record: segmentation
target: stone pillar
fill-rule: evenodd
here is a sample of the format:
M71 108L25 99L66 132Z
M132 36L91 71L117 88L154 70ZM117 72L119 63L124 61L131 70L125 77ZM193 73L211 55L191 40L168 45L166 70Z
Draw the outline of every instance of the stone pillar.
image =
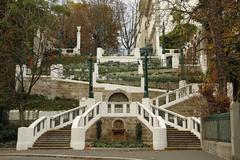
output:
M155 40L156 50L156 54L157 56L161 56L160 47L160 40L159 42L160 34L160 28L159 27L155 27Z
M133 54L135 57L140 59L141 58L140 49L141 48L134 48L132 52L130 53L134 53Z
M240 102L233 102L230 108L230 112L231 126L231 140L232 150L231 157L232 155L232 160L240 160L240 135L239 137L240 133L240 124L239 126L240 118Z
M100 60L102 57L104 53L104 49L100 48L97 48L97 61L100 62Z
M143 65L142 60L139 60L138 69L138 73L139 75L143 75Z
M77 29L77 48L79 53L80 53L81 43L81 26L78 26Z
M229 98L231 103L233 100L233 87L232 83L228 82L227 85L227 95Z
M167 146L167 133L166 128L154 127L153 132L153 150L164 150Z
M143 76L142 78L141 76L141 89L144 93L144 81L145 81Z
M179 83L179 88L185 87L187 84L186 80L180 80Z
M30 146L31 148L34 142L33 133L33 128L25 127L20 127L22 128L18 128L18 138L16 148L16 150L27 150Z
M178 69L179 67L179 55L177 54L173 54L172 59L172 68L174 69Z
M200 65L203 73L206 74L207 70L207 55L205 53L201 53L200 58Z
M78 128L72 128L71 135L71 140L70 145L73 149L74 150L84 150L85 148L85 129L84 127L80 127Z
M142 98L142 104L149 109L150 109L150 98Z
M22 65L22 73L23 71L22 76L25 77L26 77L27 73L27 67L24 63L24 65Z
M50 68L50 74L51 78L59 78L63 77L63 65L61 64L55 64L57 65L52 65Z

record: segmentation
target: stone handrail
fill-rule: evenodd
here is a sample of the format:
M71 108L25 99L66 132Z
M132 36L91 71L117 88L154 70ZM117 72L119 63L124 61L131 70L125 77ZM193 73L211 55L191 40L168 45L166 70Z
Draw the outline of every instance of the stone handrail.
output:
M78 107L77 107L51 117L41 117L33 122L29 127L20 127L18 130L18 137L16 150L25 150L33 146L34 142L44 133L49 130L61 128L71 124L76 116L83 114L85 111L86 106L80 106Z
M127 103L115 102L98 102L87 110L85 113L80 116L76 117L74 121L72 127L71 139L71 143L70 144L73 149L82 150L85 148L85 140L86 132L89 128L91 126L96 122L102 117L135 117L141 121L153 134L153 149L158 150L164 149L167 145L166 136L166 128L164 120L160 117L158 117L151 112L152 111L140 103L136 102Z
M151 99L151 104L157 107L166 108L170 107L171 106L181 102L188 99L190 97L194 95L194 93L196 93L198 89L198 85L196 84L190 84L183 87L167 93L161 95L155 98Z
M159 108L159 107L152 106L152 110L155 115L160 116L161 116L163 120L164 120L166 124L177 129L182 130L186 130L190 131L199 138L200 138L200 128L201 122L200 124L200 119L199 119L195 117L186 117L176 113L163 108Z
M47 117L40 117L40 118L36 120L28 127L22 127L18 129L18 138L17 145L16 149L19 150L25 150L32 146L35 141L48 129L49 129L49 118Z
M33 134L35 140L36 139L41 135L41 132L47 128L48 128L47 122L48 118L46 117L40 117L40 118L34 121L29 127L30 128L34 129L33 130Z
M160 126L159 125L158 120L156 116L146 107L140 103L138 101L137 103L137 115L140 120L141 118L141 120L146 126L150 126L148 127L152 132L153 130L153 128L156 127L162 127Z
M87 107L86 105L82 105L84 106L80 106L69 110L64 112L51 117L50 118L50 128L52 128L56 129L61 128L70 124L71 124L76 117L83 114L85 111Z

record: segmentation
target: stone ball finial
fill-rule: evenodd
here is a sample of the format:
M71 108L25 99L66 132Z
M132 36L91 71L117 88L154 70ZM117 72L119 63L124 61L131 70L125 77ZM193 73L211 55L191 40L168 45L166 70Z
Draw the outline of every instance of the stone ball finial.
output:
M81 26L77 26L78 33L79 32L81 31Z

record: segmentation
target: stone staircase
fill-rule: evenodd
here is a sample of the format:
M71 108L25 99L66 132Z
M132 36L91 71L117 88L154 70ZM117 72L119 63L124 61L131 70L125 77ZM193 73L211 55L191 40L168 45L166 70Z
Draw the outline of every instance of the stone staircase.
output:
M70 148L71 130L71 125L57 130L52 130L48 131L38 138L36 142L34 144L30 149L72 149Z
M170 150L201 150L201 145L200 141L194 134L189 131L181 131L169 126L167 128L167 139L168 147L165 149Z

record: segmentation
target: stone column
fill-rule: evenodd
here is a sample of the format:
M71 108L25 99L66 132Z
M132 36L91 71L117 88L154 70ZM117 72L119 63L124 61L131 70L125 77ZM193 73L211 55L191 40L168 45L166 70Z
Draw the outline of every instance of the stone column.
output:
M104 53L104 49L100 48L97 48L97 61L100 62L100 60L102 57Z
M160 34L160 27L155 27L155 40L156 50L156 54L157 56L161 56L160 47L160 40L159 42Z
M77 29L77 48L79 53L80 53L81 41L81 26L78 26Z
M138 69L138 73L139 75L143 75L143 65L142 60L139 60Z
M231 116L230 115L231 123L231 140L232 150L231 157L232 155L232 160L240 160L240 129L239 120L240 122L240 103L238 102L233 102L230 108L230 112Z
M207 70L207 55L206 54L202 52L200 56L200 65L203 73L206 74Z
M52 65L50 68L50 74L51 78L55 79L53 78L59 78L63 77L63 65L61 64L55 64L57 65Z

